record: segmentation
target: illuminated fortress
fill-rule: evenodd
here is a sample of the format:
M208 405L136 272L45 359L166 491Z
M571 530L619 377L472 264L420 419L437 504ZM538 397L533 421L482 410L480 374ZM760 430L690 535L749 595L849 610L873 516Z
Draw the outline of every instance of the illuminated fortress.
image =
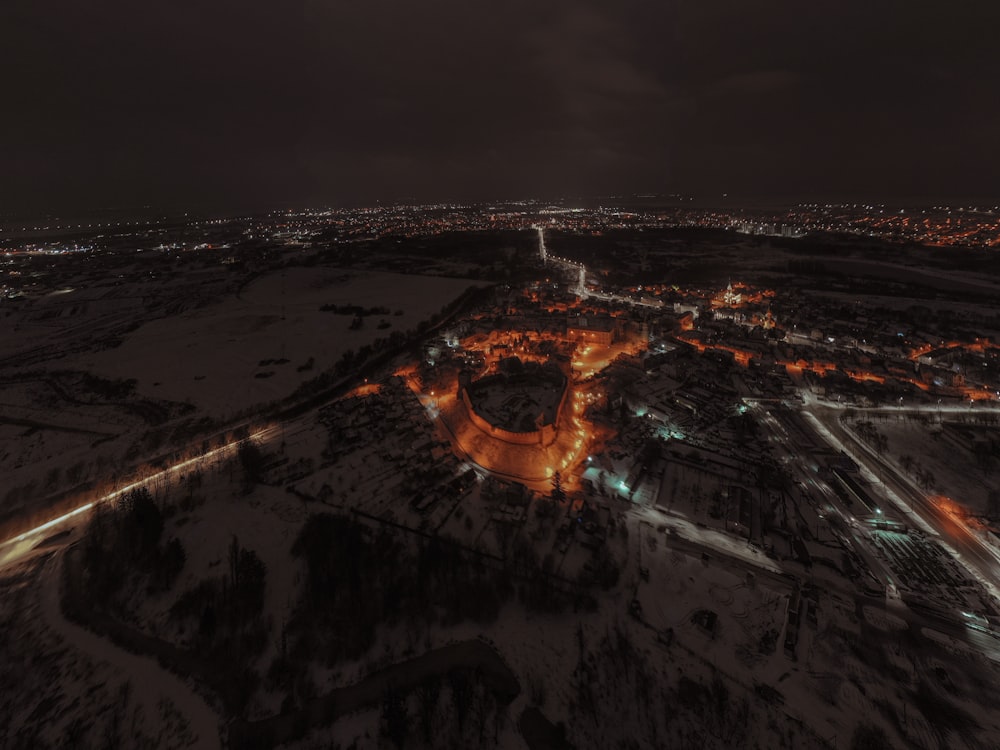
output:
M569 393L567 376L555 365L550 363L523 362L516 356L499 361L498 372L472 381L463 378L459 379L459 394L471 422L486 435L511 444L549 446L556 441L560 417Z

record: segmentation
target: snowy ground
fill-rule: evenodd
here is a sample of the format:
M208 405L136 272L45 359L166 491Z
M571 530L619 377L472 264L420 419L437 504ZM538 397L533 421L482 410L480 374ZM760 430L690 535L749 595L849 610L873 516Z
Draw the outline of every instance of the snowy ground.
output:
M918 422L901 419L893 419L891 413L886 421L875 420L875 428L887 437L889 458L899 467L901 456L909 455L915 466L932 473L935 479L933 491L947 496L974 514L986 513L988 491L998 483L998 468L994 459L992 470L988 472L977 466L975 458L971 452L955 445L941 434L940 427L923 425ZM931 419L935 418L933 407L929 407L927 416ZM959 415L948 414L945 418L954 419Z
M565 722L570 739L579 747L608 746L630 737L640 747L754 745L772 747L847 746L859 716L882 726L895 745L970 747L1000 727L989 707L997 698L997 667L978 658L979 648L959 631L911 623L909 613L890 612L877 599L861 604L851 583L826 570L812 619L805 608L793 657L783 648L788 608L797 585L779 567L737 537L701 527L678 515L619 502L614 506L625 530L609 535L608 550L622 567L618 585L598 595L598 611L544 615L527 612L519 603L509 603L492 626L466 624L411 633L381 630L370 655L325 674L320 689L352 684L371 669L453 641L488 637L517 675L523 689L498 728L499 747L524 747L515 722L525 706L539 704L549 720ZM244 495L238 468L205 469L190 509L171 518L167 532L182 538L189 558L173 595L145 600L136 612L145 630L184 643L165 616L175 595L205 576L217 575L232 534L268 564L267 615L275 624L287 617L302 573L289 548L306 516L324 506L305 502L277 487L259 487ZM107 678L92 677L72 665L100 650L91 639L59 627L50 637L68 640L63 650L38 642L43 653L55 653L65 692L91 700L115 702L91 689L97 679L112 687L142 671L104 643ZM382 747L378 710L372 709L342 719L297 744L304 748L329 740L366 747ZM496 506L476 488L447 519L443 530L468 543L495 536L489 531ZM4 602L18 602L8 613L14 632L23 632L46 599L27 609L16 598L50 591L32 584L45 568L40 561L6 573ZM363 483L352 490L346 479L344 503L357 503L411 525L420 522L403 496L375 495ZM361 443L339 460L296 483L314 488L354 476L379 455ZM15 704L8 725L17 733L42 727L31 713L46 696L45 685L33 682ZM284 440L290 462L317 456L326 432L318 425L287 433ZM188 729L175 728L176 747L193 740L200 710L179 692L175 698ZM277 711L282 696L263 691L254 699L252 713L262 716ZM935 711L942 705L959 716L975 716L979 727L944 726ZM559 570L573 575L588 554L572 541ZM59 699L61 727L86 714L68 695ZM699 702L699 685L725 692L714 710ZM713 629L699 623L695 615L708 610L718 617ZM746 709L746 736L728 734ZM152 699L140 689L130 705L146 707ZM521 533L535 535L541 526L532 515ZM272 643L258 661L264 669L276 654ZM541 545L553 545L552 533L538 534ZM639 618L629 616L633 599L639 602ZM648 710L657 705L672 705L670 712ZM442 722L450 709L442 700ZM74 688L70 675L82 674Z
M5 635L0 651L0 745L11 748L60 747L98 747L103 741L134 748L217 747L217 715L206 707L203 700L175 678L165 674L154 661L124 653L106 641L66 621L59 612L57 580L53 580L60 541L55 545L42 547L13 566L6 566L0 579L0 620Z
M18 312L0 347L0 469L6 478L0 489L0 517L30 514L61 491L88 481L106 484L131 465L158 454L176 434L183 445L183 425L208 417L223 422L290 393L297 387L332 366L346 352L415 328L476 282L460 279L338 269L299 267L259 276L237 294L203 296L197 287L145 282L72 291L44 298ZM136 388L129 396L107 396L91 390L83 379L89 373L117 382L135 378ZM324 305L384 308L389 312L364 317L361 327L352 328L353 315L319 310ZM117 336L113 349L96 334ZM129 300L119 313L114 304Z
M84 354L74 365L109 377L136 378L140 394L194 404L201 412L224 417L289 394L297 386L333 365L348 348L354 350L393 333L410 331L474 283L469 280L323 268L295 268L270 273L253 281L236 297L230 297L217 304L148 323L129 335L117 350ZM385 307L391 312L366 317L361 328L351 329L352 315L321 311L323 305L358 305L366 308Z
M631 498L609 485L587 498L608 521L604 551L619 567L618 581L605 590L592 589L597 608L542 615L510 601L494 623L380 628L369 654L315 673L317 690L351 685L370 671L451 642L482 637L492 642L517 676L522 690L496 727L497 747L524 748L515 720L524 708L537 705L580 749L630 743L630 747L848 747L859 719L880 726L894 746L982 748L1000 733L1000 657L992 636L906 609L899 602L865 598L835 567L807 568L767 558L738 535L705 526L705 506L722 479L680 460L671 460L663 483ZM254 665L263 673L279 653L278 627L289 618L303 575L302 563L291 555L291 546L308 515L333 509L359 510L368 524L392 523L420 533L439 533L503 557L513 535L522 534L568 583L585 573L595 557L579 531L558 538L559 525L574 526L563 505L553 520L538 517L538 498L520 506L482 480L462 490L447 489L469 466L445 450L446 431L404 383L389 381L363 389L319 414L286 427L262 448L273 462L266 484L248 488L235 462L207 463L198 474L172 477L172 499L186 501L168 520L166 535L181 538L188 557L180 578L169 593L134 597L134 625L182 647L189 637L168 614L179 593L224 570L227 546L234 535L267 564L265 618L273 625L268 643ZM281 394L336 361L341 352L425 318L468 285L463 281L344 271L300 269L259 279L236 298L138 328L115 353L79 354L78 364L113 377L136 377L140 393L197 405L211 414L225 414ZM134 746L205 746L216 720L198 694L148 659L123 653L107 642L61 620L55 597L54 562L38 552L2 569L0 607L4 632L0 725L4 744L26 747L63 741L79 732L93 745L115 720L128 725ZM295 745L304 749L332 741L344 746L385 747L377 708L343 718ZM378 315L351 331L348 318L317 309L328 304L388 305L405 311L378 330ZM250 702L251 717L277 713L285 696L262 686ZM890 436L890 450L917 450L918 438L904 426ZM619 481L629 473L628 460L602 455L595 461ZM428 493L415 480L436 469L443 470ZM460 732L440 740L455 747L477 743ZM78 426L86 416L67 412L64 427ZM56 453L34 446L39 467ZM442 701L439 720L450 727L448 702ZM617 444L625 456L637 446ZM312 357L314 370L297 370Z

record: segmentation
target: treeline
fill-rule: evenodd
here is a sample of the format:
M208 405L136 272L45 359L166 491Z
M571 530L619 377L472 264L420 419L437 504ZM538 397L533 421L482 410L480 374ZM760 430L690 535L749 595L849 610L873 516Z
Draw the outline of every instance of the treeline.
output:
M574 719L567 727L568 740L581 746L605 747L620 746L622 726L627 727L634 746L722 748L747 747L755 736L762 747L778 747L772 734L755 725L755 708L746 694L732 694L729 679L712 666L706 681L696 671L664 669L663 664L673 659L651 660L648 653L633 641L634 631L620 623L614 623L594 640L578 625L575 641L577 663L571 676L569 713Z
M430 747L470 747L487 748L494 744L506 717L507 708L521 690L518 680L494 649L483 641L472 640L447 645L373 671L354 684L335 688L297 707L285 706L280 714L250 721L237 719L228 725L228 746L234 750L261 750L287 744L303 738L314 728L325 726L367 707L381 707L378 747L413 745L410 740L422 740Z
M316 695L310 679L310 663L320 662L329 666L367 654L375 643L378 627L401 625L413 634L434 623L447 627L468 620L484 624L494 622L504 604L516 596L531 610L551 612L572 608L592 609L595 600L574 584L559 581L544 571L530 544L514 544L509 559L503 560L467 549L447 539L404 532L386 525L373 527L349 517L324 513L309 517L292 547L292 554L304 562L305 576L299 600L281 635L279 654L268 673L270 688L286 692L284 711L295 709Z
M136 378L122 379L111 379L100 377L84 371L81 375L81 385L87 390L109 400L123 400L134 394L137 383Z
M497 699L479 670L464 670L456 669L443 676L431 676L409 692L391 689L385 692L381 701L379 717L379 740L381 746L403 748L417 739L426 747L439 747L443 746L488 748L497 747L501 729L506 718L506 703Z
M124 494L112 503L98 505L95 509L82 545L84 572L82 583L91 604L113 612L120 612L126 595L134 588L145 588L149 593L169 590L183 568L186 556L183 546L177 537L163 543L164 513L146 488L136 488ZM130 578L134 579L132 587L127 586Z
M888 450L888 440L887 436L879 431L871 421L859 421L854 424L855 431L861 439L877 452L880 456Z
M170 611L171 618L187 634L191 651L213 665L218 677L214 682L228 708L235 713L240 713L259 686L260 677L252 665L267 643L271 623L263 616L267 572L266 565L254 551L243 547L234 535L228 547L226 572L222 575L204 579L180 596Z
M810 258L804 259L791 259L787 261L787 268L790 273L808 275L823 275L828 273L826 264L821 260Z
M331 303L323 305L318 310L325 312L332 312L336 314L349 315L364 317L376 315L390 315L392 311L387 307L382 306L366 307L351 304L339 305ZM395 315L402 315L402 310L397 310Z
M134 378L125 379L121 378L112 379L99 376L87 371L73 370L56 370L51 372L41 371L34 371L23 373L22 377L36 377L46 383L52 390L56 396L72 403L92 403L93 399L87 396L95 396L108 401L119 401L127 399L134 394L138 381Z
M397 532L382 527L374 529L351 518L326 513L310 516L292 547L292 554L305 562L306 570L305 584L289 630L294 640L290 654L331 663L360 656L373 646L377 626L413 619L450 625L468 619L484 623L492 622L513 590L507 574L487 564L483 557L466 555L459 546L436 538L424 539L414 549L402 543Z
M74 586L70 602L75 618L91 625L99 624L116 639L153 654L172 667L198 677L216 690L231 713L240 714L260 682L252 664L266 645L271 623L263 616L267 568L255 551L244 548L235 536L229 544L225 574L205 579L180 595L170 611L170 617L186 644L183 648L148 635L126 624L135 614L130 610L138 595L154 595L171 589L185 565L186 553L177 537L164 541L164 510L171 506L158 504L146 488L137 488L123 494L115 502L96 506L81 546L80 568L67 573Z

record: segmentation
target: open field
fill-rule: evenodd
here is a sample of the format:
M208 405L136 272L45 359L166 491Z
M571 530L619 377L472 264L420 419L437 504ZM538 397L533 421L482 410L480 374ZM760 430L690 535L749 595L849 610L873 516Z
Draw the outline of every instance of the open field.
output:
M136 378L140 394L193 404L200 412L223 418L289 394L297 386L334 365L348 349L355 352L378 339L410 331L471 285L469 280L318 268L294 268L257 278L235 296L211 306L149 323L127 336L119 349L82 356L75 362L79 368L114 378ZM384 312L364 316L362 325L352 329L353 314L319 310L325 305L383 308Z

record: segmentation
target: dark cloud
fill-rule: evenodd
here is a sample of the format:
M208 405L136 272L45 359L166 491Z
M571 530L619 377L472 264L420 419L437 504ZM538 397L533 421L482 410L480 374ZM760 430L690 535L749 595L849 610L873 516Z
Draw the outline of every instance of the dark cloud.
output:
M240 205L315 202L361 203L410 197L420 200L661 190L758 195L820 194L965 196L990 194L1000 182L1000 97L994 95L1000 69L991 38L1000 21L996 3L878 0L864 4L778 1L546 2L477 3L459 0L343 2L332 0L143 3L8 0L0 8L0 67L4 72L0 121L0 198L6 206L59 207L132 203Z

